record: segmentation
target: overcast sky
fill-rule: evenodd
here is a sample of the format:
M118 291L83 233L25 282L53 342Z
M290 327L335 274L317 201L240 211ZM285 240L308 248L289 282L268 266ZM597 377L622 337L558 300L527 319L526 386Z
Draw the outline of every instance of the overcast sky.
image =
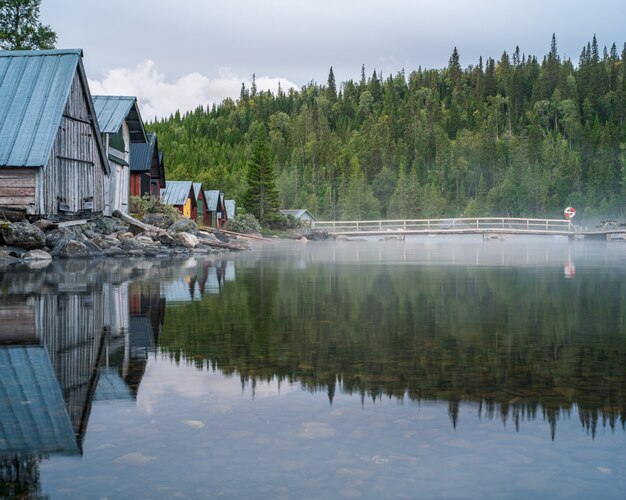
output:
M359 78L361 65L365 64L368 77L375 68L387 75L403 68L408 72L418 67L439 68L446 66L453 48L457 46L463 67L477 62L479 56L498 58L504 49L511 53L517 44L523 53L542 56L548 51L552 32L556 33L559 53L577 63L582 47L596 34L600 46L616 43L620 52L626 39L626 0L599 0L594 2L575 0L431 0L137 0L109 0L102 2L79 0L42 0L41 19L58 33L58 48L84 48L84 64L94 93L138 95L144 119L167 115L178 109L187 110L238 95L242 81L249 85L252 74L256 73L257 87L275 89L279 81L283 87L299 87L313 80L324 84L332 65L338 82Z

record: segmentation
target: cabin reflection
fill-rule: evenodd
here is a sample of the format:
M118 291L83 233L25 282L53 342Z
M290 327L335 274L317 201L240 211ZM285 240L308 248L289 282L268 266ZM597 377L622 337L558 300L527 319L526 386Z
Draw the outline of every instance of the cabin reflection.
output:
M185 272L170 281L164 282L162 293L168 305L182 304L201 300L206 295L219 295L225 282L231 281L235 281L236 277L234 264L232 261L220 260L215 261L205 260L198 262L194 259L189 259L186 264Z

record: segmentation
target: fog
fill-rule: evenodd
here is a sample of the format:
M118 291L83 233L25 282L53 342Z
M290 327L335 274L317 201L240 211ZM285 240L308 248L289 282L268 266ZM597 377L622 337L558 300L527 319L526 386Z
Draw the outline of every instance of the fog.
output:
M286 265L304 268L311 264L332 263L369 265L463 266L490 267L569 267L573 265L598 266L611 266L620 265L626 257L626 242L622 240L609 241L571 240L563 236L504 235L501 239L485 239L480 235L447 235L421 236L407 236L403 239L387 239L377 236L330 242L279 242L260 246L251 253L238 255L236 258L254 265L260 260L275 258L284 260Z

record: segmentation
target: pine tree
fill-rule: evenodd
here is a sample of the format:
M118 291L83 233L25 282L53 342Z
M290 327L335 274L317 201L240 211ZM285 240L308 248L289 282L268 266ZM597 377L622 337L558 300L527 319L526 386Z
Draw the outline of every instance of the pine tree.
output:
M9 50L54 49L57 38L56 33L48 26L44 26L39 20L41 0L0 0L0 49Z
M278 192L275 185L275 175L271 157L267 135L263 125L259 125L252 145L252 152L247 171L247 189L243 202L244 208L251 213L264 225L270 225L280 217Z
M337 98L337 91L335 78L332 67L331 65L328 77L327 86L327 96L328 100L332 103L336 102Z

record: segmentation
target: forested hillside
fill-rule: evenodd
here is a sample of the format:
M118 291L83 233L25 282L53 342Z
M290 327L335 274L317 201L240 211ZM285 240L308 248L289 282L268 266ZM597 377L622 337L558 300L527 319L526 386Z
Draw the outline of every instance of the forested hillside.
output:
M326 85L311 82L298 91L272 93L242 86L239 100L228 99L208 110L202 106L183 116L177 113L148 127L156 132L165 155L168 178L203 181L206 188L219 188L238 201L243 199L246 171L255 129L262 123L267 129L282 208L307 208L321 218L332 219L486 215L561 216L564 206L574 205L581 215L621 215L625 212L626 176L626 43L620 53L615 45L601 50L594 35L576 62L560 58L554 36L548 54L541 59L523 54L518 50L462 68L455 48L445 69L419 69L386 76L374 71L369 75L363 67L360 80L336 83L331 67Z

